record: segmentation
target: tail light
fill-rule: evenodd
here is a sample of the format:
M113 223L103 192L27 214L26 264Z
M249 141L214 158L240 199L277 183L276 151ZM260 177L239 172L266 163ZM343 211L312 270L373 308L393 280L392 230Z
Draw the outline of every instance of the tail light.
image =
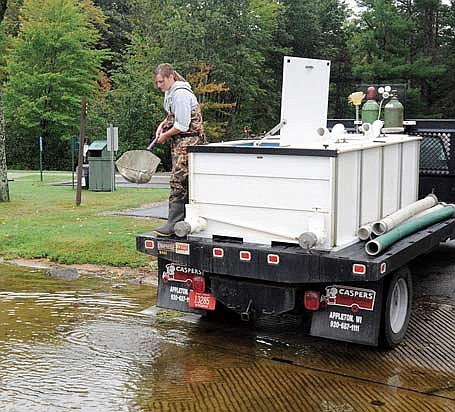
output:
M307 310L315 311L319 310L320 304L320 293L316 291L305 291L304 296L304 305Z
M202 276L195 276L194 275L192 284L194 292L203 293L205 292L206 285L205 284L205 278Z

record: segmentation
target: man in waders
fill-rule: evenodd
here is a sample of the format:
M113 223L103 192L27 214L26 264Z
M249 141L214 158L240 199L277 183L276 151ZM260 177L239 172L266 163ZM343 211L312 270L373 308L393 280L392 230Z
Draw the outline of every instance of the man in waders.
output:
M188 158L187 147L205 143L201 110L196 97L192 91L190 84L168 64L160 64L155 71L155 81L158 88L165 93L164 100L164 107L167 114L166 118L161 122L156 131L159 145L170 140L172 161L172 171L170 181L169 213L167 223L154 231L160 236L170 236L174 234L174 225L185 218L185 205L188 201Z

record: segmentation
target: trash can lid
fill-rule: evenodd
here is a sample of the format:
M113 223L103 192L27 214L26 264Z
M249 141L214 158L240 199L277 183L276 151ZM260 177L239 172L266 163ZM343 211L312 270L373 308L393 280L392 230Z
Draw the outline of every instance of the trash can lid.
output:
M92 151L93 150L103 150L106 146L107 148L107 141L105 140L98 140L93 142L92 142L89 147L88 150Z

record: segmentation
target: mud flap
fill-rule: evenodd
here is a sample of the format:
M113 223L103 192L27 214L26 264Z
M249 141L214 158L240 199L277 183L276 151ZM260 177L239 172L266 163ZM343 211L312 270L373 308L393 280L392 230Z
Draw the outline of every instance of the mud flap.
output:
M206 314L205 310L193 308L189 307L189 302L190 292L192 288L191 283L193 276L200 276L203 274L200 270L181 265L159 258L158 261L158 287L157 306L161 308L184 312L200 314Z
M326 287L325 292L321 298L321 309L313 313L311 322L310 335L320 337L355 343L377 346L380 328L383 294L383 281L353 286L333 284Z

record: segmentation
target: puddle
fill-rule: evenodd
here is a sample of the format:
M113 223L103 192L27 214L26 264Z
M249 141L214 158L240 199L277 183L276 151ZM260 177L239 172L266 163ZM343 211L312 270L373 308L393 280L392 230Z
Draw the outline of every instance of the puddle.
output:
M149 285L125 285L119 289L113 281L92 277L83 277L74 281L53 280L40 271L0 264L0 411L7 411L198 411L340 411L453 410L454 362L447 354L453 343L450 339L446 347L432 339L427 322L417 318L412 321L409 340L395 351L384 353L369 348L302 336L291 324L277 329L271 325L251 328L243 324L219 320L210 322L198 316L161 312L152 307L156 299L156 289ZM454 307L441 307L430 313L439 320L443 314L449 320ZM428 310L420 315L429 317Z

